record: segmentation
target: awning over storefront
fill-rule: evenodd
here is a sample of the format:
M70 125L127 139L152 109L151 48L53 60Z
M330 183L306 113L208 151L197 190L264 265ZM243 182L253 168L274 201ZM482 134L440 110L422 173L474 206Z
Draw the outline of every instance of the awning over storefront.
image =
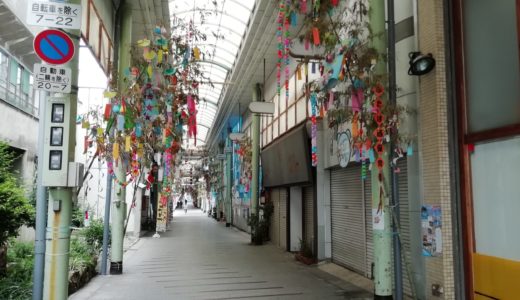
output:
M300 126L262 151L261 156L261 160L263 172L263 181L265 187L306 184L311 182L311 166L308 136L305 126Z

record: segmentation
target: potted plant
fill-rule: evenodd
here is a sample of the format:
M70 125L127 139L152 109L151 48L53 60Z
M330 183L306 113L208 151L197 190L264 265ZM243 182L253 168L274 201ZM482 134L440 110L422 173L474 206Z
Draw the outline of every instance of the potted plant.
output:
M259 216L254 215L256 214L251 214L251 215L248 221L248 225L251 226L251 235L252 243L256 245L262 245L264 241L269 240L269 233L270 221L272 213L274 209L273 204L268 202L263 206L260 207L263 213Z
M307 241L302 239L300 239L300 249L295 255L296 260L297 260L307 265L315 264L316 263L316 259L314 257L311 247L309 247Z

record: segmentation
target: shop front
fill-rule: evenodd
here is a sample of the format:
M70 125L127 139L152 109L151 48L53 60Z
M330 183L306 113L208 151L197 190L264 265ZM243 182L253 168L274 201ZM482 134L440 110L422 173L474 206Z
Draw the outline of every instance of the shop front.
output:
M314 223L314 194L312 186L312 174L306 126L299 126L290 131L270 145L263 149L262 154L263 182L264 186L269 192L269 200L273 205L273 214L271 218L270 237L273 244L288 251L299 251L301 247L300 240L304 242L313 249L315 227Z
M456 89L459 145L461 205L463 209L462 222L464 237L464 249L467 298L479 299L518 299L518 284L520 276L520 236L517 230L520 226L518 214L520 210L520 132L520 70L519 65L520 49L520 0L488 1L467 1L459 0L454 2L455 45Z

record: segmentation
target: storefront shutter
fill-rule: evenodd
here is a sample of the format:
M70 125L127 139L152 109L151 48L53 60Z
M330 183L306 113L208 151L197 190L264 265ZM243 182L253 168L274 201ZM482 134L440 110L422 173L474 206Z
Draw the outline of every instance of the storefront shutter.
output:
M365 206L363 202L361 174L361 166L352 166L344 169L339 169L331 171L331 208L332 230L332 260L337 263L362 274L366 276L366 245Z
M372 187L371 176L370 172L367 172L367 177L364 181L364 192L365 210L366 248L366 277L371 278L372 276L372 265L374 261L373 241L372 208Z
M279 245L280 222L280 209L279 207L280 203L279 198L279 194L280 194L278 189L272 189L271 192L271 200L273 204L273 212L271 220L270 235L272 243L277 246Z
M303 199L304 221L304 238L308 245L313 251L315 254L314 243L314 190L312 186L303 188Z
M403 286L404 294L411 297L412 293L410 282L407 270L407 263L411 264L411 252L410 229L410 204L408 190L408 177L407 160L404 159L399 160L397 165L400 170L398 174L399 202L400 212L399 210L400 220L400 232L402 252L404 255L404 260L402 260Z
M279 221L280 226L279 241L279 246L284 249L287 249L287 203L288 193L286 188L280 188L279 191L279 204L280 202L279 209L280 207L279 214L280 212Z

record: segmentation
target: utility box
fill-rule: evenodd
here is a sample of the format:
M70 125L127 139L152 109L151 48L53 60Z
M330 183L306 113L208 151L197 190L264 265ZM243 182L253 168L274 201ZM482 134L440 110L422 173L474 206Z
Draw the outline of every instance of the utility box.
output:
M81 163L73 162L69 162L68 175L68 187L79 187L83 185L84 169L84 165Z
M70 100L70 95L63 95L58 97L47 97L46 104L46 109L44 119L44 126L45 130L44 139L44 148L43 163L42 182L43 186L54 187L65 187L69 186L68 178L69 144L69 136L71 123Z

